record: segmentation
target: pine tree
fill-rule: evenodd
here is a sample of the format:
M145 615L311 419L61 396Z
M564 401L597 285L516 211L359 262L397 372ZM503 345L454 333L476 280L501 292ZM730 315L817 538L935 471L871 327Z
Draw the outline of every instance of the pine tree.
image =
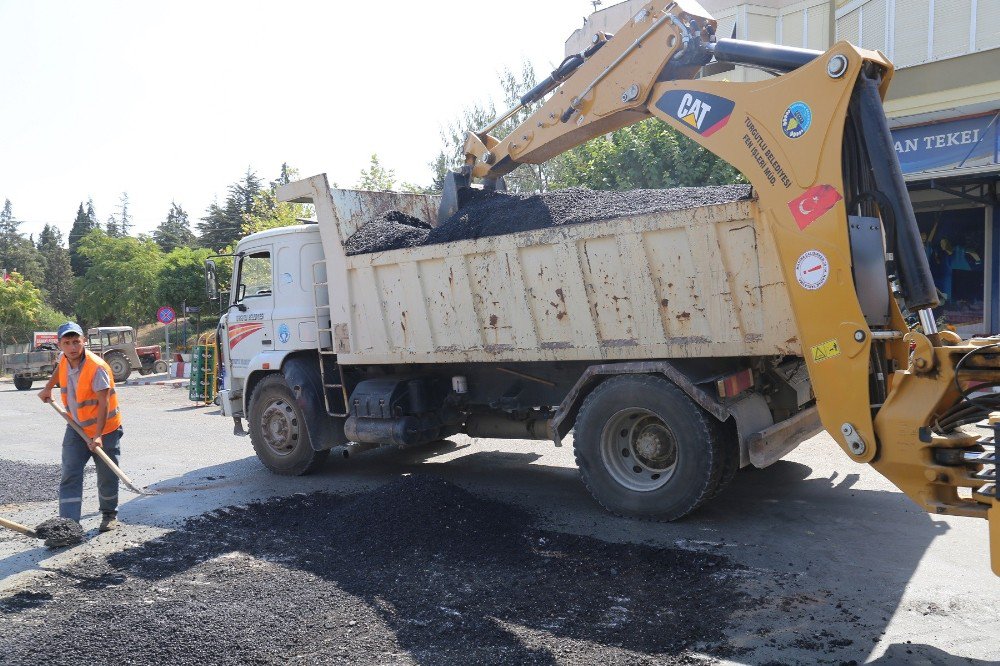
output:
M188 214L182 207L175 202L171 202L171 207L166 218L153 232L153 238L165 253L179 247L191 247L195 245L195 236L191 230Z
M81 203L68 236L69 253L73 276L83 276L89 264L85 258L78 251L81 240L90 232L99 227L94 210L92 200L88 200L86 207Z
M129 202L129 198L127 192L123 192L120 199L118 231L122 237L130 235L132 224L132 220L130 216L128 208Z
M108 236L112 238L122 237L118 221L113 213L108 217L105 227L105 231Z
M235 243L241 237L241 230L246 219L253 212L255 199L262 189L261 180L249 167L243 178L229 186L225 205L220 207L217 202L213 202L197 226L199 231L199 242L202 247L218 251Z
M42 260L32 241L20 234L19 229L21 222L14 216L11 201L6 199L3 207L0 211L0 268L21 274L25 279L37 285L42 281L44 270Z
M74 303L73 294L73 275L69 252L63 246L63 241L61 233L56 227L46 224L39 237L37 247L44 260L44 277L41 286L49 306L60 312L68 313L72 311Z

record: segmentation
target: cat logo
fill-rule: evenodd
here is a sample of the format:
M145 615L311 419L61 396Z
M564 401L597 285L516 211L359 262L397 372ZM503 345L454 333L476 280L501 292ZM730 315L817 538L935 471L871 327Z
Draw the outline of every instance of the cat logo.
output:
M656 103L657 108L680 121L683 125L704 136L710 136L726 125L735 106L734 101L706 93L684 90L673 90L663 95Z

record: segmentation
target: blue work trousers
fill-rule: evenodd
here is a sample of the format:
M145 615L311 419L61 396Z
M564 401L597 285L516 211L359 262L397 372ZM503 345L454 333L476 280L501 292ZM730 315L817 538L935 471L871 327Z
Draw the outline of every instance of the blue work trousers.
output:
M117 514L119 479L105 464L91 453L85 442L75 430L67 426L62 446L62 477L59 493L59 516L79 522L81 517L84 469L88 460L93 457L95 461L98 484L99 504L102 514ZM122 427L102 436L103 450L117 466L118 462L120 439L123 433Z

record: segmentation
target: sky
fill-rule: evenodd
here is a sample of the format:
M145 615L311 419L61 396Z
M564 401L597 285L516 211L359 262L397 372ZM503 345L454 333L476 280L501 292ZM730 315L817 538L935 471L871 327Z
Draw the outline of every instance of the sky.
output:
M224 200L227 186L252 168L265 182L276 177L284 161L305 177L324 172L341 187L354 186L373 153L404 182L431 183L429 163L442 148L440 131L467 107L499 96L499 74L505 69L518 70L527 59L541 79L562 60L564 42L594 8L589 0L546 0L383 2L214 0L157 2L97 0L0 0L0 202L10 198L22 232L36 235L47 222L68 233L79 204L91 197L101 223L119 208L122 192L127 192L134 233L151 232L166 216L172 200L182 205L194 224L213 200Z

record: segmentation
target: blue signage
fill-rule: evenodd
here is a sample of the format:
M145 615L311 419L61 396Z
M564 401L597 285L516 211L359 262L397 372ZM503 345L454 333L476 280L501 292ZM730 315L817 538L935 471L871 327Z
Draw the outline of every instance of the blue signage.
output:
M928 171L960 170L1000 164L1000 133L998 129L999 111L985 115L911 127L904 127L893 130L892 135L896 153L904 175Z

